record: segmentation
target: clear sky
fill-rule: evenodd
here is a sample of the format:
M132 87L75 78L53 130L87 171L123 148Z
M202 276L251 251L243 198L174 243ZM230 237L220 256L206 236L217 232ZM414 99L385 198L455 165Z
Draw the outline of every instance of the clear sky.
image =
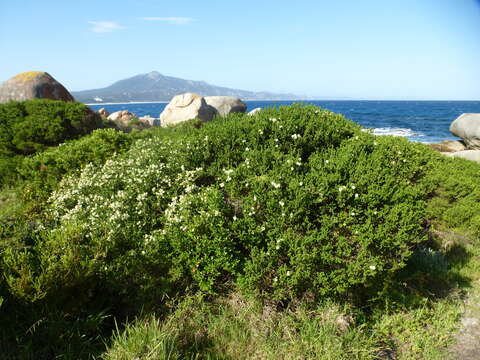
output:
M47 71L70 90L82 90L107 86L116 80L156 70L163 74L193 80L204 80L212 84L257 91L290 92L311 97L370 99L480 99L480 0L299 0L295 1L247 0L242 1L190 0L177 1L131 0L63 1L51 0L0 0L0 82L20 72L32 70Z

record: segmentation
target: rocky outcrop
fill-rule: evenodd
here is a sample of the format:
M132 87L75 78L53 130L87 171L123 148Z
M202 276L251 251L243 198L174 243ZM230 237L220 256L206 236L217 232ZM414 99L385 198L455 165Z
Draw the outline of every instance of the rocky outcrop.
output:
M480 113L464 113L455 120L454 120L450 126L450 132L454 135L463 139L468 149L480 149Z
M206 96L204 98L207 104L215 108L219 116L225 116L231 113L243 113L247 111L247 106L240 98L229 96Z
M452 140L448 140L440 143L434 143L428 144L429 147L437 151L442 152L453 152L462 151L467 149L465 143L462 141Z
M0 103L4 103L10 101L21 101L39 98L66 101L74 101L73 97L62 84L57 81L49 74L45 72L35 71L31 71L18 74L5 82L0 87Z
M175 95L173 98L160 115L161 126L166 126L179 123L183 121L194 119L199 119L203 121L210 121L216 113L216 109L207 104L205 100L202 96L192 93L184 93L186 94Z
M105 119L109 117L110 115L110 113L104 108L102 108L97 111L97 112L101 117Z
M126 110L122 110L124 111L118 111L113 113L108 116L108 120L114 121L117 125L126 126L130 123L132 119L136 118L138 117L134 114Z

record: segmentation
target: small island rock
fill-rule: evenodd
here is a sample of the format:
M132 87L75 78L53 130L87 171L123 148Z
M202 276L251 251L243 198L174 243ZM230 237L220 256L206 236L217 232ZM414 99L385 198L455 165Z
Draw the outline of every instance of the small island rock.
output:
M161 126L166 126L179 123L183 121L194 119L199 119L203 121L211 121L217 111L212 106L208 105L203 97L197 94L191 93L184 93L186 94L175 95L160 115Z
M207 104L215 108L217 112L220 116L225 116L231 113L243 113L247 111L247 106L240 98L229 96L206 96L204 98Z
M450 132L454 135L463 139L468 149L480 149L480 113L464 113L455 120L454 120L450 126Z
M57 81L48 73L39 71L33 71L21 73L6 81L0 85L0 103L5 103L11 101L23 101L38 98L66 101L74 101L73 97L64 86Z

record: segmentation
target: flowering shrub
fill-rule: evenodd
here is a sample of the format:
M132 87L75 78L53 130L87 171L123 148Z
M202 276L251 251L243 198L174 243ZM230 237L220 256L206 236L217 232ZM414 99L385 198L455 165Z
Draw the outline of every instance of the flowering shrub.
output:
M423 240L424 198L429 190L422 180L428 165L428 158L419 146L397 138L378 138L361 131L359 126L339 115L311 106L297 106L269 109L252 117L236 114L208 123L197 129L187 126L169 129L172 138L153 134L137 141L126 153L112 157L102 165L88 164L80 174L66 177L50 197L46 220L38 229L38 236L30 256L8 255L4 260L9 287L19 296L35 300L39 295L54 291L59 284L86 287L103 286L115 294L125 295L121 300L156 299L163 293L194 287L209 293L237 285L246 291L280 300L290 300L310 293L317 297L369 290L371 295L382 289L397 270L403 267L414 245ZM30 282L32 292L23 291Z
M33 155L23 158L23 160L17 168L21 178L27 182L24 192L26 198L39 201L39 199L49 195L64 175L78 171L84 166L89 163L99 165L104 163L105 161L116 153L121 153L125 151L129 148L133 141L132 137L122 132L111 129L97 129L90 134L77 140L68 141L59 145Z

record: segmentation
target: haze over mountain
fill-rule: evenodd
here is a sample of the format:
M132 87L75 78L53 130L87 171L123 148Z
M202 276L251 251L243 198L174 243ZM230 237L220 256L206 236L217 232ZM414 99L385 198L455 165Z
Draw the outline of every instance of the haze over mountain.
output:
M137 75L117 82L105 88L72 92L76 100L85 103L120 102L147 101L169 101L175 95L187 92L191 92L206 96L222 95L225 96L235 96L245 100L285 100L298 99L298 96L291 94L278 94L267 92L257 92L221 87L209 84L203 81L195 81L182 79L163 75L158 72L154 71L149 73Z

